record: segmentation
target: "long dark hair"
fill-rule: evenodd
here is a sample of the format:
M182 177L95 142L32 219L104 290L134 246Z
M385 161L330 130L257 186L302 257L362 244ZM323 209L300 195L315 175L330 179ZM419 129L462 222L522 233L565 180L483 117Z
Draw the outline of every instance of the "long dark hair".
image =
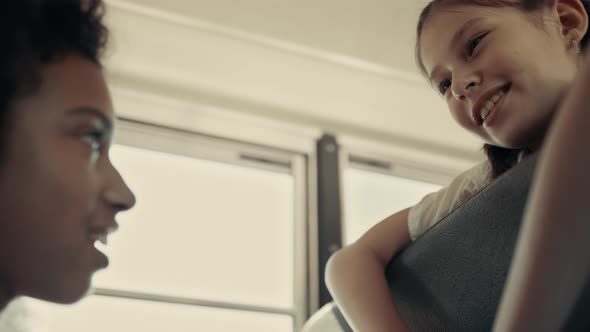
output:
M422 62L419 45L420 38L425 24L430 17L435 9L443 5L458 4L465 4L489 7L505 7L507 6L517 8L525 12L531 12L539 9L546 4L548 0L540 1L506 0L433 0L424 8L420 16L417 28L416 49L415 47L416 60L420 69L423 73L426 71ZM495 178L502 174L514 166L517 162L523 150L519 149L509 149L488 144L484 144L483 149L492 167L492 177ZM581 41L581 46L584 50L590 38L588 32ZM581 0L586 12L590 14L590 0Z

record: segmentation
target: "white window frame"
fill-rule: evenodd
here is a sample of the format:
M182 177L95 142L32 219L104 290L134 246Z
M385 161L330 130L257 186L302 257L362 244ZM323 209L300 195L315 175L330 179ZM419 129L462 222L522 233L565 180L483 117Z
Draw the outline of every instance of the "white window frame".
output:
M449 151L419 151L407 147L402 144L388 144L343 134L339 139L340 149L339 160L341 179L340 187L344 189L343 177L344 171L350 168L383 174L397 177L444 186L448 185L458 174L474 165L479 161L472 156L458 157L449 157ZM346 241L346 214L342 213L341 235L342 243ZM340 199L344 202L344 190L342 190Z
M295 275L293 281L294 302L291 309L287 310L276 308L239 304L228 302L211 301L195 298L184 298L173 296L165 296L98 288L93 291L92 295L189 305L263 313L288 315L293 318L294 331L298 331L303 325L310 311L309 293L308 228L309 214L308 205L308 157L304 154L200 134L185 130L176 129L125 119L119 119L114 143L126 146L180 155L200 159L227 163L275 172L292 174L294 181L294 255L293 259Z

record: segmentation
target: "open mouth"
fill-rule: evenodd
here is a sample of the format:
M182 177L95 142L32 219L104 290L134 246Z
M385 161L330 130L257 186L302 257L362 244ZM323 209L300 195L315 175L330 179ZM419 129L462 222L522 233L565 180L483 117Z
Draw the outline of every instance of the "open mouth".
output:
M101 233L94 233L90 234L88 238L92 247L92 251L93 251L96 257L96 263L98 268L105 268L109 264L108 258L106 254L107 250L107 235L105 231Z
M510 89L511 85L508 84L500 90L486 102L482 108L481 113L481 124L487 127L491 125L496 113L500 110L502 106Z
M106 244L101 241L95 241L94 244L94 249L97 255L98 255L99 263L98 262L99 268L105 268L107 267L109 263L109 259L105 253L107 248L106 249Z

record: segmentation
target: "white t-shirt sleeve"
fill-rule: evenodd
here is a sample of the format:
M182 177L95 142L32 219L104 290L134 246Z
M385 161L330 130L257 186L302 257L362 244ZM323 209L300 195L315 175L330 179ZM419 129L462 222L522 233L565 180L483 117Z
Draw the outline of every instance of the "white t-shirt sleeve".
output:
M410 209L408 217L408 225L411 239L414 241L420 236L463 203L487 186L491 181L491 164L487 161L481 163L470 169L462 173L453 180L449 186L443 188L437 192L432 193L426 196L417 204Z

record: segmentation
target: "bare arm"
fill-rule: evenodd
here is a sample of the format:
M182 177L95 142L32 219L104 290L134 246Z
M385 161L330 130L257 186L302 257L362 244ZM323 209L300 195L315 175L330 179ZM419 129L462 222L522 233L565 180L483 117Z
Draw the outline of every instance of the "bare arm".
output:
M355 331L369 332L376 331L409 331L395 307L385 276L385 267L398 251L411 241L408 228L408 217L409 209L405 209L387 218L372 228L355 243L340 250L331 257L326 268L326 279L327 285L335 300L348 322Z
M590 68L587 64L557 114L543 150L538 170L535 176L532 190L507 285L504 292L494 331L557 331L562 327L570 312L590 273L590 192L590 151L588 145L590 137Z

